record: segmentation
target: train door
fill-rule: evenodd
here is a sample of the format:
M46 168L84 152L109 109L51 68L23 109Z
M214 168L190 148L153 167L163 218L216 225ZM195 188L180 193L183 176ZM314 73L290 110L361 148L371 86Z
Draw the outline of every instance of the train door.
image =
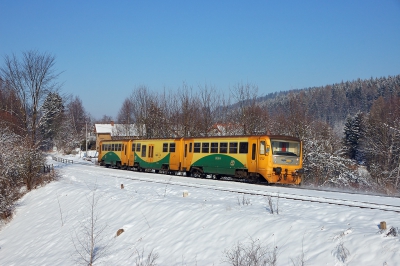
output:
M267 168L267 161L268 163L267 156L267 142L265 138L260 138L259 141L258 146L259 148L256 156L258 157L258 168L259 172L261 171L265 171Z
M149 144L148 149L149 147L148 152L148 162L151 163L153 162L154 152L154 144Z
M193 154L193 147L194 143L193 139L189 139L184 141L184 150L182 162L182 171L189 171L192 162Z
M121 163L123 167L127 166L128 155L127 152L127 142L123 141L121 145Z
M171 171L180 171L181 169L182 159L183 149L182 140L180 139L175 139L173 142L169 143L170 162L169 166Z
M134 141L129 141L128 147L127 147L129 155L128 160L128 166L132 167L134 164L134 158L136 143L132 142Z
M257 172L257 139L249 139L249 151L248 156L250 157L249 160L250 163L248 167L248 171L251 172Z

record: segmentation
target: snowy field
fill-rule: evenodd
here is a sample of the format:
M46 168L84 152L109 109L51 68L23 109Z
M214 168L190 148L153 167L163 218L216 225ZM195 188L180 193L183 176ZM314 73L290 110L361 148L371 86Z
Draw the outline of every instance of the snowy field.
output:
M60 172L60 179L25 195L19 202L13 220L0 228L0 265L76 265L81 261L78 253L83 251L80 244L87 244L85 229L90 229L91 209L96 219L95 231L99 232L96 244L98 259L94 265L133 265L148 254L157 255L157 265L228 265L226 256L239 242L246 246L252 242L277 253L277 265L324 265L400 265L400 237L388 236L379 230L380 221L386 221L388 227L400 227L400 213L325 204L272 197L274 214L272 215L267 196L255 196L213 189L242 189L248 192L264 192L270 195L307 195L311 198L325 196L331 198L378 202L385 204L400 205L400 199L302 190L289 187L263 186L224 181L204 180L182 177L143 173L103 168L78 158L72 158L77 163L68 165L51 161ZM125 231L117 237L116 233L120 229ZM91 204L94 197L95 205Z

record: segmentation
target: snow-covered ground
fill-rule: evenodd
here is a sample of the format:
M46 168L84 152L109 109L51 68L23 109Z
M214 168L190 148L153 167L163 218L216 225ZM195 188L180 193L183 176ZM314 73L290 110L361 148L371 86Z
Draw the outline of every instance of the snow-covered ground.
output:
M279 214L272 214L266 197L212 189L221 188L228 190L242 189L246 191L263 192L272 195L307 195L311 197L347 198L351 200L381 202L385 204L400 205L398 199L301 190L288 187L262 186L232 182L193 179L180 176L170 176L102 168L77 157L74 164L64 164L51 161L61 173L60 179L25 195L19 202L13 220L0 229L0 265L74 265L80 262L78 252L82 251L80 244L88 243L84 229L90 229L91 205L94 196L94 215L96 219L95 230L101 231L95 248L99 255L97 265L135 265L139 255L145 257L150 253L158 255L157 265L228 265L226 254L239 243L246 245L252 242L277 251L277 265L300 265L301 259L308 265L400 265L400 237L387 236L379 230L379 222L386 221L388 227L400 227L399 213L317 203L273 197L274 211L278 208ZM124 229L123 233L116 237L118 229Z

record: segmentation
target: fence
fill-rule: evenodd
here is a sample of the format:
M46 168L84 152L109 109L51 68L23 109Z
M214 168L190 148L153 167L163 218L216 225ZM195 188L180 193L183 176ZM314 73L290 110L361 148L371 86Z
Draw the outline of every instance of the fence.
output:
M59 157L52 156L52 159L55 161L64 163L68 164L69 163L73 164L73 160L61 158Z
M42 169L41 167L41 172L44 173L51 173L49 172L54 171L54 167L52 163L51 165L43 165Z

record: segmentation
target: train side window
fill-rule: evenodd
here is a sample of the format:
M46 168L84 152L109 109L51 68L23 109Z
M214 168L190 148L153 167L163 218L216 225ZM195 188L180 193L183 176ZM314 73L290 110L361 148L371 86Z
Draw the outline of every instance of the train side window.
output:
M170 143L169 152L175 152L175 143Z
M142 145L142 150L141 155L142 157L146 157L146 145Z
M252 160L255 160L256 156L256 145L254 142L252 145Z
M102 151L106 150L104 148L104 144L102 144L101 147L101 151Z
M135 151L136 149L136 143L132 143L132 151Z
M190 143L189 146L189 153L193 152L192 151L192 147L193 145L192 144L194 143Z
M118 144L118 151L122 151L122 144Z
M187 147L188 149L187 144L185 144L184 155L184 157L187 157Z
M201 147L200 143L194 143L194 153L200 153L200 145Z
M139 152L140 152L141 148L141 143L137 143L136 147L136 151Z
M220 149L219 153L227 153L227 151L228 143L224 142L221 142L220 145Z
M115 151L115 144L111 144L111 151Z
M107 144L108 148L107 146L107 151L111 151L111 144Z
M243 154L247 154L248 152L248 142L240 142L239 149L239 153Z
M168 152L168 143L163 143L163 152Z
M218 143L211 143L211 148L210 152L213 153L218 153Z
M209 153L209 143L202 143L202 153Z
M238 145L238 143L236 142L230 142L229 145L229 153L237 153Z
M265 141L260 141L260 150L259 151L260 155L265 155L266 154L265 145Z

